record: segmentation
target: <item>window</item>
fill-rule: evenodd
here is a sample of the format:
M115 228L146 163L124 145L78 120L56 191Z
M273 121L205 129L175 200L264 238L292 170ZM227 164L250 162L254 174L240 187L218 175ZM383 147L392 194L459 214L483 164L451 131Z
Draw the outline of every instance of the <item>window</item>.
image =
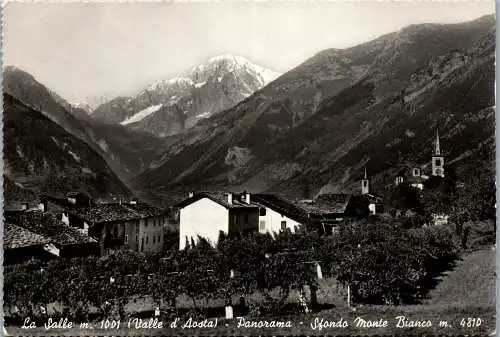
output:
M144 249L144 237L142 237L141 244L141 249L139 250L143 251Z
M281 221L281 229L284 230L286 229L287 225L286 221Z
M155 242L156 240L156 236L153 236L153 244L157 243Z
M234 219L234 223L237 224L238 224L238 215L235 214L233 217Z
M262 216L266 216L266 208L262 207L261 209L260 207L259 215Z
M161 237L162 236L158 235L158 239L157 240L159 244L161 241Z
M127 244L128 244L128 235L125 235L125 238L124 243Z
M367 187L368 182L365 180L363 182L364 187Z
M259 221L259 230L265 230L266 225L266 221L261 221L263 220Z
M146 246L148 243L148 236L146 236Z
M148 219L145 219L145 227L149 226L148 225Z
M441 166L441 159L437 158L436 160L435 158L435 165L437 166Z
M244 222L247 223L248 223L249 218L248 213L245 213L244 216Z

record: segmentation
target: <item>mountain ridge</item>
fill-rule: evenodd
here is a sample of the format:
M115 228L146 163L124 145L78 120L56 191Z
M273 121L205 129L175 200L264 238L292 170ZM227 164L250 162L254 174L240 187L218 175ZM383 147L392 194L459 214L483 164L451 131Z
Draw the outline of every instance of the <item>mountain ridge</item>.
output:
M54 122L76 137L88 144L104 158L120 178L125 181L142 171L150 167L150 163L158 159L162 152L163 147L167 146L168 142L145 132L130 130L120 125L108 124L93 119L83 110L73 106L55 92L36 80L34 76L15 66L7 66L4 72L4 89L6 93L21 101L26 105L42 113Z
M385 180L390 183L390 169L399 159L406 160L401 149L429 152L424 146L433 138L437 120L446 121L445 115L459 109L452 119L453 123L462 124L461 117L468 118L466 128L486 127L492 113L487 114L479 121L468 120L474 111L484 111L492 106L494 44L494 20L492 16L463 24L442 25L426 24L408 28L344 50L328 50L318 53L224 113L211 117L196 125L179 140L170 146L161 161L132 180L132 185L139 190L162 194L167 190L204 187L242 189L290 193L306 196L324 190L324 184L334 184L334 191L353 190L363 166L369 164L376 180ZM387 137L400 138L391 128L396 124L403 134L412 125L418 126L418 130L413 130L415 145L401 143L392 145L393 154L382 151L387 157L369 155L391 142ZM468 95L456 97L463 102L462 106L445 102L441 97L453 98L457 91L471 85L481 88L483 92L475 90ZM434 66L441 82L436 82L436 78L422 76L422 70ZM490 139L491 128L486 128L478 142ZM459 137L454 136L452 145L456 148ZM452 55L457 50L469 56ZM447 129L442 136L451 137ZM471 74L480 76L476 82ZM449 84L440 89L447 79Z
M280 74L253 63L243 57L229 54L225 54L211 58L203 64L194 67L184 75L156 82L150 85L132 97L118 97L101 105L95 109L91 116L98 119L113 123L119 123L132 129L150 132L160 137L164 137L181 133L194 125L199 121L233 106L279 76Z
M6 203L13 202L17 196L23 198L32 194L37 195L44 193L61 195L76 190L86 193L96 198L105 198L113 193L128 197L133 194L114 173L103 158L86 143L69 132L40 112L35 110L9 94L4 93L4 170L6 194L9 198Z

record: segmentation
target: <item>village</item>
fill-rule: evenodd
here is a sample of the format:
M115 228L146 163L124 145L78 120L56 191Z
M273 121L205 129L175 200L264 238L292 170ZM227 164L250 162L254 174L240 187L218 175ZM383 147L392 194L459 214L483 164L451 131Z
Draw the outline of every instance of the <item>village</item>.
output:
M72 258L93 255L103 256L115 250L129 250L142 253L154 254L177 247L181 250L203 238L215 246L221 232L229 236L254 232L264 234L289 230L294 233L298 228L314 229L327 236L334 235L340 224L349 219L362 219L372 215L384 213L384 201L382 196L373 191L371 180L365 167L363 176L360 180L360 194L321 194L310 200L300 200L278 195L263 193L209 191L189 192L186 199L167 209L160 209L135 199L126 201L97 203L83 193L77 192L68 193L65 198L43 195L36 206L20 202L19 210L5 210L4 260L6 264L25 262L34 258L43 260L58 257ZM401 172L394 178L394 186L406 185L421 191L429 175L423 175L420 167L410 168L409 173ZM444 156L441 151L439 135L436 134L431 162L430 177L444 177ZM433 214L430 225L447 225L449 216L445 214ZM171 233L178 232L178 239L172 238Z
M308 336L317 334L351 336L407 335L492 336L497 334L496 290L497 209L495 109L496 29L495 7L489 2L441 2L259 1L220 1L216 4L189 2L49 2L10 1L4 8L3 86L3 334L7 336Z

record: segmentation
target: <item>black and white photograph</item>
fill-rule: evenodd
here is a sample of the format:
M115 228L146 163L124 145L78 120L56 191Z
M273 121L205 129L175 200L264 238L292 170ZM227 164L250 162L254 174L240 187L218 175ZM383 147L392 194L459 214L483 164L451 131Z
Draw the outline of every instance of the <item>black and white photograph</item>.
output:
M495 1L221 1L18 1L8 1L3 9L3 335L12 336L496 336L495 42L496 38Z

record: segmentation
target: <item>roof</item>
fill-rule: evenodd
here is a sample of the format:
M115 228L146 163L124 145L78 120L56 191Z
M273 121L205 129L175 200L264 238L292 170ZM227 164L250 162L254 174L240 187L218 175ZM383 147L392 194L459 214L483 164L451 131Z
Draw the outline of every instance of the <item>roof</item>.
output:
M90 221L92 223L97 223L110 222L123 221L147 218L164 214L164 211L160 209L147 204L141 203L132 204L128 203L102 203L88 209L86 211L81 217L86 220Z
M140 202L129 203L125 202L119 203L102 203L94 205L90 207L85 207L76 205L69 202L65 199L61 199L52 197L47 197L47 200L55 203L64 209L69 213L88 221L93 224L97 223L125 221L145 218L163 215L164 211L148 204Z
M383 197L379 195L380 194L370 192L370 193L363 194L360 196L366 199L370 202L378 203L382 202Z
M73 191L74 192L69 192L66 194L68 197L72 197L83 196L89 198L89 197L81 192Z
M239 198L243 194L233 194L232 202L231 205L228 201L228 192L218 191L210 191L208 192L201 192L195 193L192 197L188 198L181 202L175 205L174 207L181 208L185 207L195 202L204 198L207 198L223 206L228 209L239 208L255 208L260 207L252 203L248 204Z
M325 194L318 196L315 200L307 201L296 201L281 195L266 194L262 193L251 194L251 200L250 205L238 198L244 194L233 194L233 203L229 204L227 200L227 192L201 192L175 205L175 207L182 208L194 202L204 198L208 198L229 209L234 208L249 208L268 207L292 219L303 223L307 221L309 214L314 215L327 215L344 213L352 197L350 194Z
M252 194L251 199L252 203L260 204L265 207L268 207L296 221L303 223L307 221L308 217L307 212L301 205L286 198L286 197L268 194Z
M45 202L46 201L51 202L71 213L77 215L83 215L86 211L87 209L88 208L82 205L76 205L68 201L67 198L59 198L51 196L42 196L41 198L41 202Z
M6 221L4 224L4 249L12 249L33 246L38 246L46 244L51 240L40 235L21 227L15 225L11 223Z
M5 219L10 223L23 228L43 237L56 244L63 245L67 245L87 243L92 243L97 241L82 233L77 229L68 225L57 219L53 214L35 210L30 211L19 211L5 212Z
M421 176L410 176L407 178L407 182L411 184L415 184L422 183L427 179L425 179Z
M321 194L314 199L311 203L304 203L304 207L312 214L325 214L344 213L347 207L352 196L351 194Z

